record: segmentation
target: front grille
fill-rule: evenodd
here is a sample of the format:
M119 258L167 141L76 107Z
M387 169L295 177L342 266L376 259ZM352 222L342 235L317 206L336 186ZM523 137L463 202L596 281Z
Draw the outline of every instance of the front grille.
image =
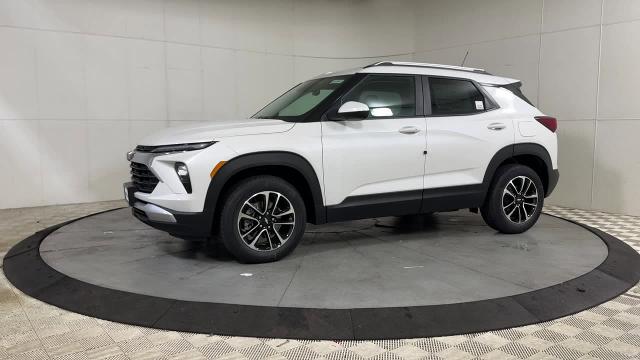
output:
M130 169L131 177L132 181L138 190L139 191L147 193L151 193L159 181L157 177L152 173L146 165L134 162L130 162L131 171Z

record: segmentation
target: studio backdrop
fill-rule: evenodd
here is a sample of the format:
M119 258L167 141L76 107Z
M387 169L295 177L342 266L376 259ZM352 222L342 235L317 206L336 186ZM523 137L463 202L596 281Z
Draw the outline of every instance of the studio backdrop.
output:
M480 67L498 75L521 79L525 95L543 111L559 119L559 161L561 172L559 185L547 203L639 215L640 158L636 147L640 130L640 109L636 84L640 82L640 46L640 1L630 0L435 0L431 1L335 0L308 1L298 0L239 1L191 0L57 0L0 0L0 180L0 208L10 208L119 199L121 195L121 183L129 177L125 154L146 134L164 127L207 121L230 120L250 116L267 102L295 84L320 73L361 66L382 60L416 61Z

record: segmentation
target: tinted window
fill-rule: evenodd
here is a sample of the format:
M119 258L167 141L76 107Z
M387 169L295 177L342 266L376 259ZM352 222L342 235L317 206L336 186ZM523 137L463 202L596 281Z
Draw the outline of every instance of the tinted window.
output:
M356 86L344 97L343 102L352 101L356 101L361 102L369 106L370 110L369 118L384 117L393 117L416 116L415 95L415 77L411 76L370 75Z
M470 114L484 111L486 107L484 96L471 81L457 79L435 78L430 78L429 82L431 97L432 113L438 115Z

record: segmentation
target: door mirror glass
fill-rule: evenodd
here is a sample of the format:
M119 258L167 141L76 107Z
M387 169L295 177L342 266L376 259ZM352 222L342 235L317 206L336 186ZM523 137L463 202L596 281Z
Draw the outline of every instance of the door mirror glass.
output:
M349 101L340 106L337 112L335 119L331 120L356 120L365 119L368 117L370 109L366 104L360 102L354 101Z

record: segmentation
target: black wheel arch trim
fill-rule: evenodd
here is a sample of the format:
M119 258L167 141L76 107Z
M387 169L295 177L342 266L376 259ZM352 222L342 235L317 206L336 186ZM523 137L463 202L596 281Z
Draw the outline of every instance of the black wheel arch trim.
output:
M494 155L486 169L483 181L483 186L485 190L485 196L492 181L494 175L499 166L504 163L515 158L516 156L527 155L535 156L536 157L543 161L546 169L546 175L548 178L548 183L546 184L545 197L550 195L557 183L559 174L557 169L553 169L551 158L548 151L541 145L536 143L518 143L503 147Z
M318 224L326 223L326 211L324 207L323 196L318 176L309 161L300 155L291 152L283 151L266 151L239 155L231 159L224 164L215 175L210 182L205 200L203 212L207 214L205 217L209 223L205 225L210 234L213 229L216 211L224 188L233 177L243 171L261 167L285 167L297 172L304 178L306 184L303 185L309 189L312 204L306 204L313 206L313 211L307 211L308 216L313 216L307 219L310 222ZM302 184L292 183L293 186L298 187Z
M608 250L607 257L598 267L574 279L545 288L512 296L464 303L405 307L337 309L274 307L187 301L151 296L106 288L72 278L51 268L40 256L39 245L48 235L72 221L52 226L30 236L14 246L6 255L3 262L3 269L8 280L17 288L28 295L49 304L78 313L111 321L160 329L225 335L309 339L357 340L410 338L454 335L503 329L543 322L577 313L612 299L627 291L640 280L640 254L627 244L607 233L573 221L565 220L583 227L602 239Z

